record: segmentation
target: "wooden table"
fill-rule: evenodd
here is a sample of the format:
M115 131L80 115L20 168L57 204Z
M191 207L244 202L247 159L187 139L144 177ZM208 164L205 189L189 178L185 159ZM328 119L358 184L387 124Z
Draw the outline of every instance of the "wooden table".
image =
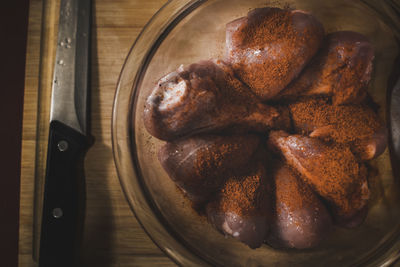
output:
M95 143L87 153L85 164L87 191L87 201L82 266L174 266L176 265L151 241L136 220L123 195L113 162L111 142L111 119L113 99L118 77L127 53L144 25L167 0L93 0L92 68L91 91L92 106L90 112L92 120L92 134L95 138ZM19 266L35 266L33 258L37 247L34 243L35 221L35 196L40 195L45 165L50 98L56 42L59 7L59 0L32 0L30 5L25 90L22 154L19 257Z

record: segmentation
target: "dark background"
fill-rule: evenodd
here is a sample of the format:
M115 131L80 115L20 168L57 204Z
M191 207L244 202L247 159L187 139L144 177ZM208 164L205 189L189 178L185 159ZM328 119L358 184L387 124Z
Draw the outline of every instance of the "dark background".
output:
M18 258L19 202L21 139L24 85L25 64L29 0L8 0L2 2L0 8L0 94L0 167L1 165L0 175L0 265L10 267L17 266Z

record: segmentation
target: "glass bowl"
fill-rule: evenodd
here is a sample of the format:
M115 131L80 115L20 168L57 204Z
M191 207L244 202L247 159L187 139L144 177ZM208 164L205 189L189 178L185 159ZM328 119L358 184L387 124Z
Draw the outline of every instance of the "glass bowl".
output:
M398 40L400 36L399 3L394 1L302 0L277 1L253 0L212 0L208 1L172 0L156 13L136 41L127 57L119 79L114 104L112 122L113 153L121 184L127 199L138 220L155 243L178 264L186 266L202 265L225 266L344 266L354 265L385 266L398 259L400 248L400 191L395 168L399 162L395 153L400 151L400 129L399 124L400 91L396 86L396 58L400 50ZM351 230L339 228L316 248L304 250L276 250L266 245L254 250L230 237L226 238L212 227L204 217L199 216L163 170L157 159L157 152L163 142L149 135L144 127L142 117L145 100L160 77L174 70L181 64L190 64L202 59L219 58L223 55L226 23L243 16L251 9L266 6L289 7L309 11L323 23L327 32L342 30L353 30L366 35L374 45L376 52L374 72L369 91L373 98L380 106L380 115L389 125L392 135L389 148L384 154L371 163L378 171L377 177L369 181L372 189L372 196L368 217L360 227Z

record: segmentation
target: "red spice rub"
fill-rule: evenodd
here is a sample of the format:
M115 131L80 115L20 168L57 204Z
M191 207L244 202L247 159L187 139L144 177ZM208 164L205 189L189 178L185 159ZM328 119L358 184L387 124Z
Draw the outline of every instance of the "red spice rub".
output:
M277 94L295 77L296 77L304 66L316 52L322 40L324 31L322 25L310 15L302 11L298 11L284 10L276 8L263 8L253 10L245 17L232 22L227 25L227 56L232 65L235 72L242 81L249 85L253 92L264 100L270 99Z
M241 150L246 149L248 147L243 147L242 144L226 142L226 143L215 144L211 143L211 146L205 146L197 151L196 155L195 164L195 168L196 174L202 177L207 177L211 176L220 175L225 173L233 166L230 166L231 160L236 160L231 158L231 155L239 156ZM248 153L245 152L244 155L248 156ZM245 161L247 159L242 159Z
M296 132L320 138L328 141L332 140L340 144L348 144L356 154L360 155L362 159L371 159L371 154L373 157L383 152L386 145L385 130L384 125L372 109L365 105L331 105L328 99L322 98L318 99L308 99L289 105L292 121ZM370 146L376 147L380 146L379 151L372 153L368 152ZM381 143L374 145L374 142Z
M343 143L351 142L358 138L367 137L373 134L377 130L382 127L381 121L372 109L365 105L344 105L336 106L330 104L328 99L324 98L318 99L308 99L289 105L290 112L295 130L307 134L318 128L329 125L334 125L336 130L332 137L338 142Z
M264 200L263 200L265 193L264 182L261 180L264 179L265 173L261 173L265 170L264 169L260 169L243 176L232 176L227 180L222 188L219 193L220 194L219 199L220 199L219 206L220 210L225 213L228 212L233 212L240 216L251 216L260 206Z
M366 88L370 80L372 71L372 62L374 58L374 50L372 45L365 36L355 32L347 31L341 31L329 34L326 38L323 47L312 62L308 65L300 75L298 79L294 80L286 89L281 92L279 98L292 98L296 99L299 95L327 95L332 96L334 104L360 103L366 97Z
M352 153L347 147L337 146L330 146L325 148L313 165L308 165L310 172L319 175L309 175L308 178L312 184L322 196L327 196L334 201L336 206L340 207L338 212L341 214L350 214L354 211L355 207L362 207L365 203L365 199L359 197L362 192L363 183L366 183L365 169L364 169L363 165L359 165ZM366 184L364 185L368 188Z
M305 134L307 135L314 130L322 126L330 125L330 116L328 116L329 112L325 106L328 105L328 99L316 99L306 99L288 106L292 120L292 122L294 129L297 133Z

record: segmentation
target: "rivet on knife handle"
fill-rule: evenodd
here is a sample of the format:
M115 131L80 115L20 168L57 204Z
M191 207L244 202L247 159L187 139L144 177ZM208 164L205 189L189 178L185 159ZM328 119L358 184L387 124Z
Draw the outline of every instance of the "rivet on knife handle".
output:
M80 245L80 236L82 231L84 200L83 157L87 147L87 140L85 136L71 128L57 121L53 121L50 126L49 143L43 205L42 228L41 233L39 263L40 267L55 266L75 266L77 255L77 250Z

